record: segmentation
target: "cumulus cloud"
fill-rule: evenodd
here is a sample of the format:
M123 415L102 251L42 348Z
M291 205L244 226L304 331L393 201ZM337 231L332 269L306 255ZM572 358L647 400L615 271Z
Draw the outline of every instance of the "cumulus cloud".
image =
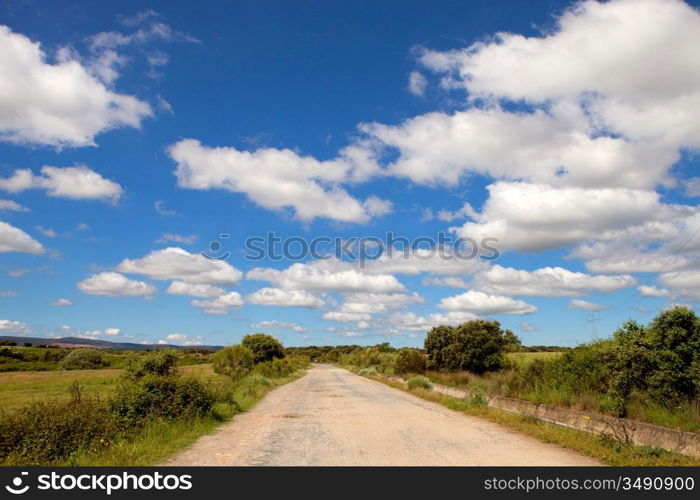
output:
M291 208L299 219L308 221L318 217L323 217L344 222L365 223L373 216L382 215L390 210L390 204L373 196L363 203L354 198L341 187L341 183L367 178L376 167L373 161L357 154L366 154L356 147L350 148L339 159L323 161L299 154L289 149L261 149L251 152L228 147L210 148L193 139L185 139L174 144L168 149L170 157L178 164L175 173L179 186L198 190L219 189L246 194L252 201L266 209L275 210Z
M71 300L63 298L59 298L51 302L50 305L58 307L68 307L73 306L73 302Z
M0 199L0 211L6 211L25 212L29 211L29 208L19 204L12 200Z
M660 203L660 194L653 191L644 191L621 188L584 189L580 188L557 188L546 185L517 182L498 182L488 186L489 196L480 214L475 214L475 220L455 229L459 236L474 238L478 240L488 237L497 239L499 248L526 251L537 251L564 246L589 239L614 239L620 231L628 231L631 226L643 226L665 221L692 214L693 208Z
M363 272L344 262L329 259L317 261L309 264L296 263L282 271L269 268L254 268L245 275L248 280L259 280L273 283L284 289L301 290L320 292L360 292L383 293L399 293L405 291L405 287L391 274L370 274Z
M35 240L22 230L0 220L0 252L20 252L34 254L44 254L45 250L41 243Z
M237 292L229 292L215 298L206 300L193 300L190 304L195 307L203 309L203 313L209 315L223 315L228 314L230 309L241 307L244 303L241 295Z
M636 288L642 297L666 297L670 295L669 291L665 289L653 286L647 285L641 285Z
M22 322L4 319L0 319L0 331L4 334L26 335L32 332L32 330L30 326Z
M83 294L112 297L144 297L148 298L152 297L157 293L157 289L153 286L143 281L132 280L121 274L114 272L103 272L91 276L82 281L78 282L76 286Z
M117 266L117 270L124 273L145 275L152 279L161 280L177 280L192 283L216 285L233 285L241 279L243 273L225 261L207 258L200 254L194 254L178 247L169 247L164 249L153 251L141 259L125 259Z
M523 301L500 295L492 295L473 290L454 296L444 298L439 302L438 307L448 310L457 311L463 311L488 315L493 314L511 314L518 315L531 314L537 311L538 308Z
M662 273L658 278L658 282L665 287L670 289L674 301L679 301L683 300L692 301L700 301L700 271L695 269L678 272L670 272Z
M185 334L179 333L174 333L166 336L165 339L159 340L159 344L163 345L167 344L171 344L189 346L195 346L202 345L203 341L203 337L199 336L193 338Z
M160 236L156 242L159 243L165 243L169 242L185 244L192 244L198 239L198 235L181 235L173 233L165 233Z
M388 321L391 326L397 330L404 331L417 331L424 332L430 330L433 326L444 325L455 326L474 319L478 319L478 316L470 312L462 311L448 311L444 313L435 313L424 316L420 316L413 313L395 313L391 315Z
M567 307L570 309L578 309L593 312L603 311L608 309L608 307L604 305L591 302L579 299L572 299Z
M196 297L209 298L217 297L226 294L225 290L221 288L206 284L189 283L180 281L174 281L169 286L166 291L166 293L170 294L196 296Z
M553 297L579 296L592 292L610 293L634 285L635 281L633 277L628 275L591 275L580 272L575 272L559 267L545 267L530 271L495 265L488 270L477 275L475 279L476 287L487 292L515 296L519 295L528 296Z
M152 115L151 106L135 97L113 91L97 78L67 50L60 51L55 63L51 63L39 44L5 26L0 26L0 86L4 89L0 96L0 140L14 143L77 147L94 145L95 136L107 130L122 127L139 128L143 119Z
M251 304L269 306L294 307L300 307L312 309L317 309L322 307L326 304L321 298L302 290L287 290L265 287L247 296L246 301Z
M418 71L413 71L409 74L408 85L408 89L410 93L414 95L419 97L424 95L428 85L428 80L423 74Z
M303 333L307 331L307 329L297 323L280 321L272 320L271 321L265 320L249 325L251 329L258 330L291 330L298 333Z
M448 246L434 246L430 248L400 248L388 249L375 259L367 259L362 262L362 268L365 273L397 274L416 275L426 271L436 275L466 275L473 274L488 267L488 262L481 259L478 255L474 255L474 249L467 243L466 246L458 252Z
M91 199L114 203L118 201L123 191L120 185L103 177L98 173L83 165L69 167L61 167L47 166L41 167L41 175L34 175L30 169L16 169L11 177L0 179L0 189L10 192L15 193L30 189L41 189L46 190L48 195L54 197L73 199Z

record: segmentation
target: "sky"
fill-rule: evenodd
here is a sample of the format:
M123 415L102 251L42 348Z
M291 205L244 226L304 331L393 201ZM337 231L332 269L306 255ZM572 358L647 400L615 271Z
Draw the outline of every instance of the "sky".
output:
M700 171L697 153L700 143L700 13L697 3L668 0L558 1L311 1L115 2L6 0L0 4L0 335L67 336L150 343L226 345L252 332L270 332L288 346L344 344L419 346L430 327L478 318L497 320L529 345L573 345L609 335L629 318L646 324L660 311L679 304L692 308L700 303Z

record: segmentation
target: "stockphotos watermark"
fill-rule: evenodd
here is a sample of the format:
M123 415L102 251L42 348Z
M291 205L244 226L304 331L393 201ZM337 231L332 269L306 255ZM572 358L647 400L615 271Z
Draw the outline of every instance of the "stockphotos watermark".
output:
M53 472L36 476L36 484L30 485L29 472L22 472L12 479L11 483L5 486L6 491L17 496L22 495L31 490L46 491L87 491L105 493L109 495L116 491L169 491L182 490L187 491L192 489L192 475L163 474L159 472L136 474L125 472L110 474L74 474Z
M486 237L479 240L467 237L456 237L440 231L436 237L422 236L411 238L400 236L388 231L383 237L371 236L353 236L348 238L324 236L318 236L310 239L300 236L281 237L273 232L268 232L263 236L249 236L244 242L244 259L252 262L267 261L303 261L311 258L317 260L334 259L359 263L362 268L367 261L376 260L384 256L388 258L427 260L434 258L468 260L477 258L488 261L494 261L501 257L496 238ZM226 260L232 255L226 248L230 235L222 232L219 238L210 242L208 249L200 253L209 259Z

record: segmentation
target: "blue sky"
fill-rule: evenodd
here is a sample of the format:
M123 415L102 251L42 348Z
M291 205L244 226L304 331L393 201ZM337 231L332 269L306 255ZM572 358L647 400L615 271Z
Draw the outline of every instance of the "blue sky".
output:
M629 317L645 322L671 304L696 305L700 298L699 172L700 120L693 111L700 103L700 15L695 4L652 0L574 3L551 1L532 2L389 2L159 2L5 2L0 9L0 265L0 334L88 337L141 342L228 344L255 330L275 334L287 345L391 342L394 346L419 345L431 324L456 324L474 317L495 318L530 344L572 344L608 334ZM247 260L244 240L270 232L280 237L384 238L387 232L408 238L449 236L497 240L499 259L383 258L364 264L347 259ZM202 252L231 255L225 260L207 259ZM221 241L221 251L209 250L212 241Z

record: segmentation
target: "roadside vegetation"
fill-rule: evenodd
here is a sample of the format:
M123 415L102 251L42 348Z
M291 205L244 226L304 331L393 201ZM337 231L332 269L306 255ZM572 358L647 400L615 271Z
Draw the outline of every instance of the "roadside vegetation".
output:
M457 326L436 326L425 337L424 349L394 349L386 343L370 347L344 346L333 348L304 348L300 350L318 361L338 364L367 374L376 373L402 376L406 379L422 374L432 382L467 388L482 394L501 395L525 400L637 420L693 432L700 432L700 320L694 312L683 306L662 312L647 326L630 321L621 326L610 338L598 340L572 348L541 347L539 352L523 347L517 337L494 321L476 320Z
M35 402L9 410L0 406L0 465L146 465L156 463L233 416L249 408L270 390L301 375L308 364L308 358L285 355L282 347L277 351L269 351L270 339L279 344L274 338L260 334L251 347L233 346L208 355L216 363L180 366L186 354L173 350L162 350L142 353L130 353L123 362L123 370L103 370L105 355L92 349L77 349L64 356L65 364L82 368L92 366L93 370L28 373L7 373L0 376L29 379L34 375L51 379L50 374L62 374L66 383L70 374L78 375L64 396L38 398ZM241 365L238 358L220 355L231 350L244 353L247 362ZM34 381L33 391L41 391L41 386ZM15 379L15 390L23 383Z

